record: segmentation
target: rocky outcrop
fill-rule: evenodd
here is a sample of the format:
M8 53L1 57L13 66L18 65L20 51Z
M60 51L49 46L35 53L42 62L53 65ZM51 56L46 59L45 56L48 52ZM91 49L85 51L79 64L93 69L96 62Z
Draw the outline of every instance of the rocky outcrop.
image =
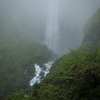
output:
M90 52L91 52L99 48L100 48L100 8L99 8L96 13L93 14L88 20L85 24L84 27L84 37L82 43L82 44L78 49L81 47L85 47L89 53Z

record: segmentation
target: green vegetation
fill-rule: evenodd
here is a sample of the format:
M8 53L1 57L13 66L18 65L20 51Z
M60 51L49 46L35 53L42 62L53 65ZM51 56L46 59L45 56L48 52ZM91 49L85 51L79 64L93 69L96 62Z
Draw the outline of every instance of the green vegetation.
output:
M34 66L35 65L33 64L38 62L39 65L41 65L45 62L49 60L50 57L51 59L51 53L46 46L39 43L35 41L31 38L28 35L20 25L14 20L7 15L1 12L0 13L0 97L2 97L11 92L11 91L15 91L16 88L18 90L22 88L23 89L27 87L29 87L29 83L30 79L34 74L34 71L32 71ZM25 75L25 71L27 68L27 75Z
M81 52L77 52L73 50L71 50L71 56L69 57L63 56L60 60L59 65L57 60L54 65L52 66L56 68L56 70L51 70L51 73L40 83L39 84L37 83L31 87L31 88L28 93L24 91L22 93L22 90L19 92L14 93L8 96L7 96L5 100L100 100L100 49L97 50L89 54L85 51ZM25 94L27 94L27 97L25 97Z
M52 67L50 72L47 76L41 83L37 83L32 86L28 91L28 89L24 90L17 91L7 96L6 96L4 100L100 100L100 50L99 46L100 42L100 30L99 32L100 26L100 9L98 9L96 13L88 20L84 27L84 32L85 34L82 45L75 51L70 49L71 51L71 53L63 56L57 60L55 62ZM4 69L6 69L13 72L14 75L16 75L14 71L16 71L20 76L21 71L23 67L16 66L12 66L12 61L9 60L9 57L8 59L3 56L5 55L6 57L8 53L8 56L10 53L8 52L18 52L15 45L14 44L15 49L10 51L8 49L9 46L3 42L1 40L1 43L4 43L3 47L0 52L2 52L1 54L3 53L0 58L1 61L4 61L4 57L5 59L5 62L2 62L1 65L4 66L8 60L9 64L9 67L5 66L5 68L3 67L1 67L3 70L1 74L5 74L5 77L3 76L4 81L2 80L2 84L6 83L6 85L10 84L9 81L10 80L14 79L14 76L9 73ZM37 50L41 50L37 52L37 51L31 52L32 44L31 47L28 39L25 43L27 43L25 44L23 44L23 48L26 47L25 49L23 49L20 47L20 52L18 56L14 55L15 53L11 56L14 61L16 60L15 64L16 65L20 65L21 62L22 66L25 65L26 60L30 61L30 57L35 59L39 57L40 58L44 58L39 55L41 55L40 51L42 50L40 49ZM31 56L32 52L34 55L34 53L39 56L37 57L36 55L35 57ZM19 58L17 61L14 57L18 57ZM86 48L86 50L81 48L84 47ZM16 84L18 84L18 81L15 81ZM11 41L11 43L13 47L13 43ZM5 82L4 83L5 79L8 83ZM23 55L21 57L20 53L21 54ZM22 49L23 51L22 53L21 51ZM2 87L0 87L3 91ZM27 48L27 46L28 46L30 47ZM22 38L25 39L25 38L26 37ZM7 41L7 40L8 39L4 40ZM28 52L26 51L27 49L28 51ZM5 52L5 53L3 52L4 50ZM21 79L19 78L18 78L19 80ZM8 79L9 79L8 82L7 79ZM27 53L27 57L26 55Z
M85 35L83 39L82 46L84 46L84 47L89 44L90 42L91 48L90 46L85 48L89 49L88 50L88 52L94 51L95 50L99 48L100 48L100 8L99 8L96 13L93 14L88 20L85 24L84 27L84 35ZM85 46L84 45L85 43Z

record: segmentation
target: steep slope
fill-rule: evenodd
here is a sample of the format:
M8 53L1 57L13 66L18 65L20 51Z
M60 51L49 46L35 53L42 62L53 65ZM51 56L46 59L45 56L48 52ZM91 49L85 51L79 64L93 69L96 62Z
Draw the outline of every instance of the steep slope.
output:
M97 50L89 54L86 51L82 52L78 52L71 50L71 56L69 57L63 56L59 61L59 63L57 60L53 66L54 67L56 67L56 70L52 71L41 83L37 84L37 83L32 86L34 87L31 88L29 93L25 92L22 90L19 92L14 93L8 96L5 100L22 100L20 99L27 100L100 100L100 49ZM27 95L26 97L24 96ZM17 95L18 94L20 95Z
M82 45L76 50L80 50L82 48L80 47L85 47L89 53L90 52L91 52L99 48L100 48L100 8L99 8L96 13L93 14L87 21L84 26L84 37L82 43Z
M32 76L33 78L34 74L34 63L37 63L41 65L45 62L51 59L51 53L46 46L39 43L35 41L31 38L28 35L24 30L15 20L10 18L8 15L4 14L4 12L0 11L0 97L1 97L12 91L14 91L16 89L24 88L29 86L29 82ZM25 71L27 68L27 74L26 76Z
M98 10L87 22L84 27L85 33L84 39L83 40L83 44L76 50L78 51L71 50L71 53L63 56L57 60L56 61L53 65L50 73L42 82L38 84L39 83L34 84L32 88L31 88L29 92L22 90L19 92L17 92L12 94L7 97L6 96L6 100L13 100L13 99L17 100L21 99L26 100L100 100L100 50L98 44L99 46L100 37L99 39L100 34L99 30L100 26L100 13L100 9L98 9ZM86 47L86 50L81 48L82 47ZM18 94L19 93L19 95L15 95ZM84 40L85 39L87 40ZM79 51L80 50L82 51ZM26 95L28 96L25 96Z

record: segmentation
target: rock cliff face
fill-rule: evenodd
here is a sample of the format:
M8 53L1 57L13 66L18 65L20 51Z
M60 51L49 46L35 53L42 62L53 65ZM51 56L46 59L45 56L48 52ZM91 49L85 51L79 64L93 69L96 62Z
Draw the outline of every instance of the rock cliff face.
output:
M11 92L12 91L16 91L14 90L29 87L29 83L30 79L34 76L34 64L38 62L38 64L42 66L44 63L45 62L51 59L52 57L51 58L52 53L51 52L46 46L39 43L35 41L30 37L28 35L24 30L15 20L11 18L6 14L4 12L0 11L0 97L1 97Z
M82 46L86 48L88 52L91 52L99 48L100 48L100 8L99 8L96 13L93 14L88 20L85 24L84 27L84 37L82 43L83 44L79 47L83 47Z

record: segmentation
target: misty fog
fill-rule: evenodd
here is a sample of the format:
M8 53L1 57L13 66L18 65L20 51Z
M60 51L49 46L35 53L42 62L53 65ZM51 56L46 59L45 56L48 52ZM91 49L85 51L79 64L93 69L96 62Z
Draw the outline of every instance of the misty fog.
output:
M69 48L75 49L76 48L81 44L84 34L84 32L83 28L84 24L88 19L100 6L100 0L0 0L0 9L2 9L10 15L12 19L13 19L23 26L29 35L35 40L43 44L47 45L48 48L56 53L61 56L62 55L69 52Z

